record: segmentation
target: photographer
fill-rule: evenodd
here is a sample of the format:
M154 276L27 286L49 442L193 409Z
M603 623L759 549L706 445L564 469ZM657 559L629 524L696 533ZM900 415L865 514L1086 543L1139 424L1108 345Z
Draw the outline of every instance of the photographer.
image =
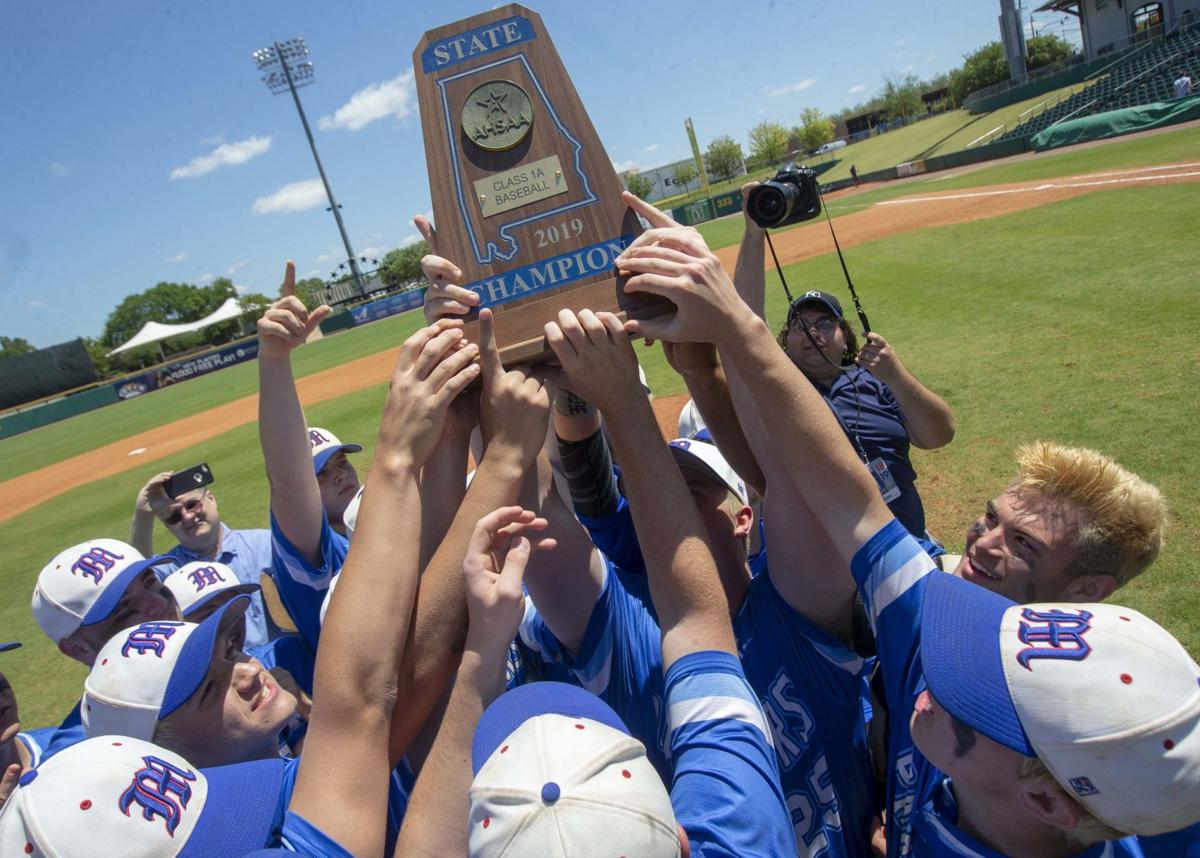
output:
M793 302L777 338L781 347L825 399L864 464L869 467L894 516L933 554L943 553L941 548L926 538L924 508L915 485L917 476L909 455L910 444L925 450L946 446L954 437L954 416L948 404L910 373L887 340L871 331L861 347L836 298L826 292L808 291ZM734 278L740 296L765 320L764 230L747 215ZM758 183L753 181L742 187L744 204Z
M164 553L172 559L156 568L163 579L187 563L208 560L228 565L242 583L258 585L263 572L271 567L270 531L263 529L234 530L221 521L215 496L207 486L170 498L165 490L173 472L163 472L152 477L137 494L129 542L146 557L153 556L153 527L156 516L179 543ZM261 595L254 593L246 613L247 627L246 646L253 647L267 643L272 636Z

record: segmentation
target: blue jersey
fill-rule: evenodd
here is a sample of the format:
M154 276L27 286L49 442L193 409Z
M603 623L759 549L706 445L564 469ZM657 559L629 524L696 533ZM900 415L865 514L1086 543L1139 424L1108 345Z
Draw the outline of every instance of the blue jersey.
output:
M688 835L693 858L708 856L786 856L796 848L791 825L780 784L768 726L757 698L747 682L738 659L726 652L694 652L675 661L665 678L670 750L674 773L670 796L676 819Z
M605 557L625 573L644 576L646 572L644 561L627 501L623 495L619 495L617 508L610 515L598 518L585 516L576 516L588 532L593 543ZM619 471L614 465L614 472L619 475Z
M862 699L864 661L835 638L811 623L791 606L779 592L769 573L755 576L733 626L745 675L757 694L770 725L785 795L800 856L867 856L873 821L881 805L870 762Z
M415 776L405 759L390 774L387 807L387 850L389 854L400 830L412 790L415 784ZM285 808L289 806L297 778L301 757L293 757L287 760L281 785L280 807ZM293 841L294 851L305 851L297 842L303 839L305 829L301 827L296 829L297 841ZM320 832L309 824L307 831L312 832ZM327 853L318 851L312 855L323 855Z
M255 647L246 647L246 653L255 658L268 670L278 667L286 669L303 691L311 697L313 688L313 677L315 665L315 655L298 634L288 633L276 638L266 644Z
M333 530L322 509L320 546L320 567L314 567L296 549L280 529L272 513L270 520L272 551L272 573L281 599L305 643L316 652L320 630L320 609L332 578L340 571L348 552L349 542L347 538Z
M77 703L73 709L57 728L45 728L51 732L43 739L41 761L45 761L59 752L82 741L86 738L81 718L80 703Z
M861 698L863 661L830 636L809 623L782 598L768 574L755 577L733 626L746 678L757 695L771 729L780 777L795 834L798 854L809 856L867 856L872 820L880 808L869 763ZM648 757L669 783L672 771L665 714L666 710L659 627L649 608L648 579L614 569L610 564L578 654L563 657L582 685L605 700L623 720L634 737L646 744ZM553 638L543 624L540 634Z
M910 733L910 718L917 696L926 688L920 656L920 622L928 576L941 573L917 540L893 519L860 548L852 563L852 571L861 594L875 636L890 715L888 725L887 800L890 816L887 831L889 856L928 856L977 855L991 858L1000 854L975 841L957 828L957 810L950 781L915 748ZM1136 837L1097 844L1080 854L1084 856L1143 856Z
M1139 837L1138 841L1146 858L1200 858L1200 822L1190 827L1176 832L1150 837Z
M326 858L353 858L352 854L330 837L299 814L289 811L285 815L282 829L279 840L281 848L285 851Z

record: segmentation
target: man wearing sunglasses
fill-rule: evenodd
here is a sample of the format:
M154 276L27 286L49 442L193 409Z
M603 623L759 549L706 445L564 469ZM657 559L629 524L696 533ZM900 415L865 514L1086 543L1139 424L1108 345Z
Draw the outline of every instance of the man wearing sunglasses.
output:
M179 543L165 553L169 560L157 569L163 578L189 562L214 561L230 566L241 583L258 585L263 571L271 568L270 531L265 529L234 530L221 521L215 496L208 487L196 489L172 499L166 494L166 486L173 472L162 472L153 477L139 490L131 528L130 543L146 556L153 555L153 528L156 517ZM257 647L267 643L272 636L261 595L254 592L247 613L247 647Z

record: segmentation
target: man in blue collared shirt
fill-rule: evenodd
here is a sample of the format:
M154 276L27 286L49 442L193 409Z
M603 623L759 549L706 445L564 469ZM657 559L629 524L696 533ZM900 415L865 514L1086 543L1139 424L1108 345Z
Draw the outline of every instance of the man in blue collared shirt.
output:
M164 577L189 562L209 560L229 565L242 583L259 584L261 573L271 568L271 537L268 529L233 530L221 522L215 497L209 488L196 489L172 499L166 495L165 486L172 473L164 471L147 482L138 494L129 542L146 556L153 555L153 523L156 516L180 543L164 553L174 560L157 567L158 574ZM254 647L267 643L272 635L260 593L254 593L246 614L247 626L246 647Z

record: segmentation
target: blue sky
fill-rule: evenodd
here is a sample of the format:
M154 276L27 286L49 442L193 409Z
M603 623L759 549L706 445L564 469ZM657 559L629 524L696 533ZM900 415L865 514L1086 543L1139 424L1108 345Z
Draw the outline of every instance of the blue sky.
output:
M268 94L250 54L275 39L307 38L317 81L300 92L357 254L376 256L417 238L411 216L431 209L420 124L411 74L411 52L425 30L486 10L494 4L447 0L434 4L371 0L95 3L47 1L0 6L0 100L6 121L0 139L0 334L24 337L39 347L101 332L106 317L123 297L163 281L202 283L226 275L241 289L275 295L285 258L295 258L299 275L327 277L345 255L290 97ZM998 36L999 0L792 2L773 0L591 3L548 0L533 6L541 15L612 159L621 168L658 166L689 154L682 121L692 116L701 145L723 133L745 142L747 129L765 118L794 125L805 106L832 111L867 98L890 72L929 75L955 67L965 53ZM1058 30L1060 15L1038 15L1039 25Z

